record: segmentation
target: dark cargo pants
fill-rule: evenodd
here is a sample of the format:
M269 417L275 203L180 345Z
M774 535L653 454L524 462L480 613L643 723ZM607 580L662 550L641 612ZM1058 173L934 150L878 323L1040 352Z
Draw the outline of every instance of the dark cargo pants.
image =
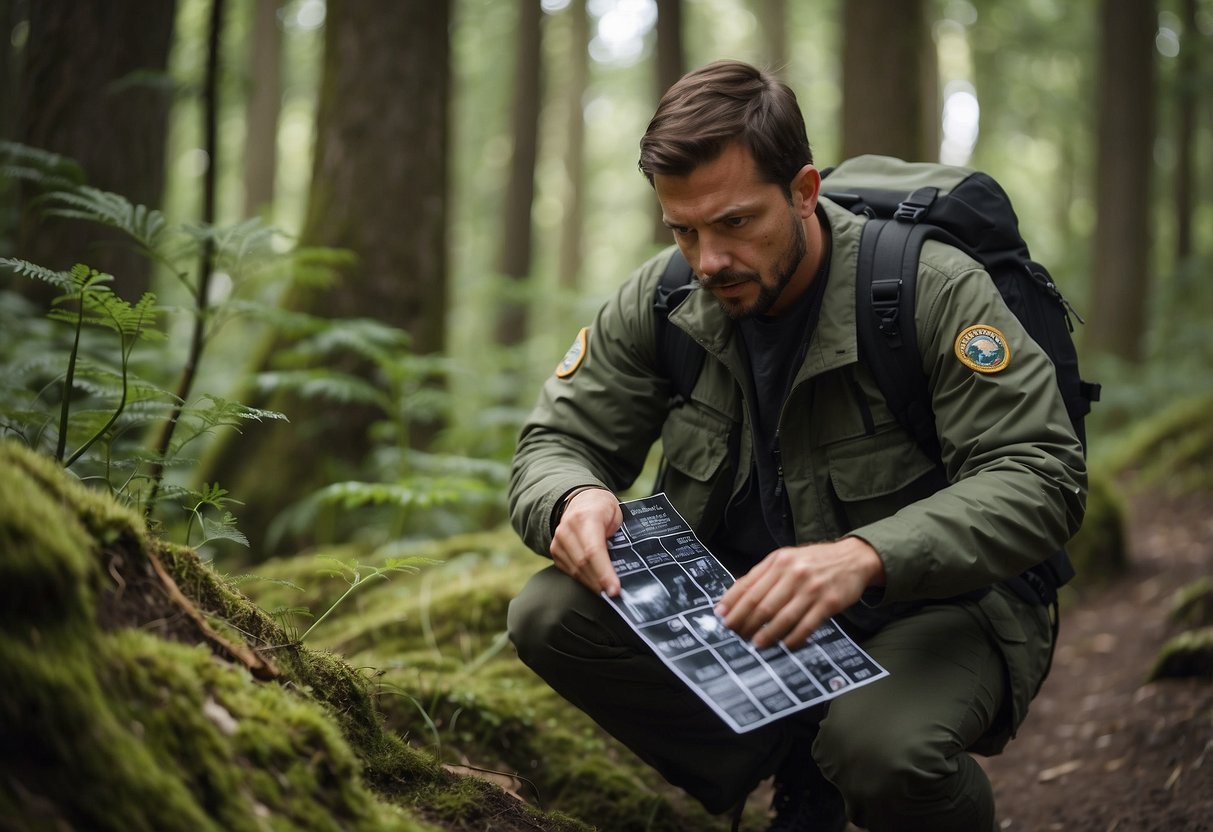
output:
M508 628L521 659L557 691L674 784L717 813L733 808L793 750L797 737L811 737L819 722L811 756L844 796L850 819L870 830L970 832L995 828L993 793L987 777L965 749L999 750L1046 671L1052 635L1046 611L1000 593L990 593L989 601L931 605L895 621L860 643L890 676L846 693L829 703L745 734L736 734L674 675L606 602L551 566L536 574L509 607Z

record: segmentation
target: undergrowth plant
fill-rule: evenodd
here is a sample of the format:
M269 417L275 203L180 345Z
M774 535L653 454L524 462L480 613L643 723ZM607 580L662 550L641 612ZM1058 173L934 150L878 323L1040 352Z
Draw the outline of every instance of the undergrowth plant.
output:
M286 512L278 527L320 526L319 541L358 538L375 546L377 558L395 557L392 547L405 538L463 531L502 517L508 469L504 459L474 459L459 453L422 452L408 447L413 423L447 413L453 406L442 380L450 370L447 358L412 354L406 332L371 319L329 319L281 308L275 303L288 281L295 286L327 285L354 259L348 251L297 247L281 253L285 235L255 219L220 227L171 222L160 212L82 183L76 166L56 154L0 142L0 174L21 180L42 191L34 202L42 217L69 218L116 228L186 300L180 307L161 307L152 292L131 303L114 292L114 278L83 263L64 273L17 257L0 259L0 267L19 278L50 283L59 293L48 315L14 292L0 292L0 433L55 456L74 473L142 510L152 522L183 528L184 543L198 547L220 539L248 545L236 525L237 498L216 484L190 485L202 441L222 429L237 430L249 422L287 420L282 412L248 406L212 391L194 391L198 370L230 322L275 335L292 346L275 354L275 366L255 378L260 393L288 392L305 401L372 408L380 416L372 429L373 448L363 478L329 485ZM184 350L166 348L165 330L174 315L194 332ZM208 290L211 276L224 274L227 292ZM352 366L370 367L369 373L344 369Z

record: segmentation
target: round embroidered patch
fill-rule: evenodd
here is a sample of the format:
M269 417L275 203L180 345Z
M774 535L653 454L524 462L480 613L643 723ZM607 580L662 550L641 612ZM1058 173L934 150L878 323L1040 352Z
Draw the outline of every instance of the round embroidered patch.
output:
M570 376L578 369L585 357L588 349L588 328L583 327L578 334L563 358L555 369L555 375L559 378L566 378Z
M983 373L996 373L1006 368L1009 364L1011 356L1010 348L1003 333L996 328L986 325L975 325L962 330L955 342L955 353L961 362L975 371Z

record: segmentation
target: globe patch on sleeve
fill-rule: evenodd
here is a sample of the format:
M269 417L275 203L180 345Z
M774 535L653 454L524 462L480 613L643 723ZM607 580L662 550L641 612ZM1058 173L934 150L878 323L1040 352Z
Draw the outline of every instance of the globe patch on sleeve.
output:
M1011 351L1006 339L1001 331L991 326L980 324L968 327L961 332L955 342L955 355L966 366L977 372L990 374L999 372L1009 366Z
M588 351L588 327L583 327L577 335L573 343L555 369L555 375L559 378L566 378L572 375L580 366Z

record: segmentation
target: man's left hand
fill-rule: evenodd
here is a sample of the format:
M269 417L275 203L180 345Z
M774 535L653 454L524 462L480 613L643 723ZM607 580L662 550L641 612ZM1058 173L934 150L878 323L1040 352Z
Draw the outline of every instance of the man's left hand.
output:
M837 541L776 549L740 579L722 597L715 609L726 625L761 649L782 641L785 646L794 649L804 644L812 633L830 617L857 602L867 587L884 584L884 566L877 552L864 540L852 536Z

